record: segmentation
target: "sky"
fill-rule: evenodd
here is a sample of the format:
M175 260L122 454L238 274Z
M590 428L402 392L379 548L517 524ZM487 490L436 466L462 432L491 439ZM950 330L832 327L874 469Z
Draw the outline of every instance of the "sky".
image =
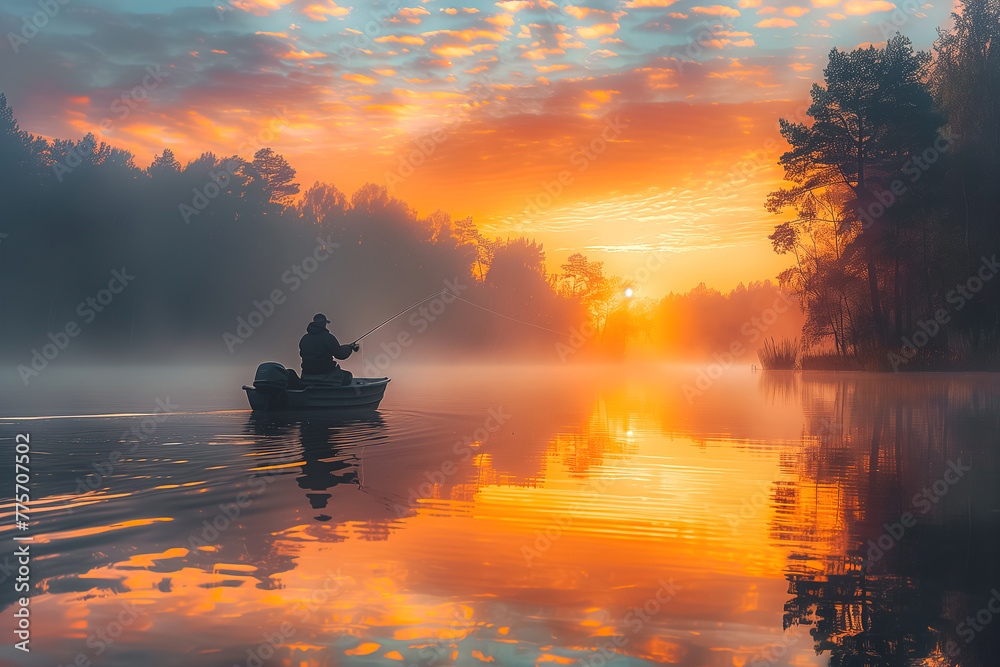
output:
M701 282L726 291L741 282L774 278L790 261L774 254L766 237L779 219L763 210L767 193L781 185L779 117L804 120L810 85L820 81L829 51L882 43L898 30L927 50L955 7L952 1L932 4L913 0L744 0L719 5L687 0L564 0L335 2L331 0L228 0L224 5L200 0L2 0L0 21L0 86L24 130L50 138L79 138L88 133L131 150L142 168L166 147L184 164L206 151L250 159L257 148L272 147L296 167L303 189L320 180L334 185L349 195L366 182L378 183L425 215L441 209L457 219L469 216L490 236L528 235L543 243L552 271L575 251L636 282L639 297L687 290Z

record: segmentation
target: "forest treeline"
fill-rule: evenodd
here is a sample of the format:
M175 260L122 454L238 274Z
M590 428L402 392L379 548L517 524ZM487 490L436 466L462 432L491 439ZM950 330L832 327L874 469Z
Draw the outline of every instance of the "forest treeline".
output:
M995 280L1000 239L1000 3L996 0L961 0L951 29L941 30L932 51L915 53L908 39L898 34L883 46L831 51L822 84L812 85L811 124L781 121L781 134L791 147L780 159L789 185L772 193L765 206L774 213L792 211L795 219L778 224L770 238L776 252L793 256L795 264L779 276L780 284L798 296L808 316L802 339L818 364L824 352L833 367L855 366L899 370L1000 364L1000 280Z
M626 297L629 284L580 253L569 256L556 272L547 271L543 246L528 238L488 239L470 219L455 220L441 211L422 217L379 185L367 184L349 196L331 184L317 183L303 191L288 160L266 147L247 157L204 154L183 166L167 148L146 167L137 166L133 155L90 134L77 141L45 139L20 130L12 108L0 94L0 193L6 213L0 227L0 292L4 313L0 326L3 355L21 367L37 369L62 348L160 360L194 352L224 359L229 355L294 360L296 341L315 311L327 313L335 333L349 340L410 303L445 289L480 307L451 299L435 299L367 339L367 352L383 366L404 354L418 357L416 350L501 355L513 362L523 358L569 361L621 357L631 341L677 356L707 355L741 336L740 327L778 296L776 284L756 283L727 295L701 287L686 295L670 295L659 301Z

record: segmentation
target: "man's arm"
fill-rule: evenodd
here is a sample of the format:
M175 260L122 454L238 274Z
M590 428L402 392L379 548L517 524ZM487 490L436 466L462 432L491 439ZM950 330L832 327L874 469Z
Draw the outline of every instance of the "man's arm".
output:
M328 348L334 357L339 360L346 360L351 354L354 348L350 345L344 345L340 344L338 339L331 333L328 333Z

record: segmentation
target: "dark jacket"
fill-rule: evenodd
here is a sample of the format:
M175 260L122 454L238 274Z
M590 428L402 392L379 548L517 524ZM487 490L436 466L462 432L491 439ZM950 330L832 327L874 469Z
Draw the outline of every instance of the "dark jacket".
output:
M339 367L333 358L344 360L348 358L353 351L351 345L341 345L336 337L327 330L325 325L312 321L307 327L307 332L300 340L299 347L302 360L302 371L303 375L325 374L335 370Z

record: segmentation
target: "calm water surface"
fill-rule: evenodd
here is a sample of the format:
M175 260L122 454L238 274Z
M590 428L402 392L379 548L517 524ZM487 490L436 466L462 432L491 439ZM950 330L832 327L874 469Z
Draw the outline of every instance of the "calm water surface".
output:
M315 413L286 419L252 417L238 388L253 372L196 368L131 369L99 373L57 368L33 391L4 395L0 426L7 457L16 433L31 433L32 652L24 655L5 642L0 661L23 665L247 665L647 665L993 665L1000 649L989 600L1000 585L998 461L1000 378L993 375L756 374L733 367L699 395L684 392L698 368L415 367L396 372L379 413L365 417ZM14 625L12 577L0 573L4 632ZM12 505L4 502L0 559L13 557Z

